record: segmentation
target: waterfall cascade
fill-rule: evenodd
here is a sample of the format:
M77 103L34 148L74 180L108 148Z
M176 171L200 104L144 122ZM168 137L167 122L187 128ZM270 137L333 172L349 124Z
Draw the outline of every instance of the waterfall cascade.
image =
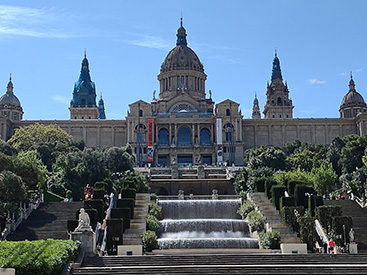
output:
M241 203L240 199L209 200L201 199L198 200L194 199L184 200L159 200L158 203L162 208L162 220L159 221L160 229L158 241L159 248L164 249L203 248L258 248L258 240L249 237L249 229L246 221L242 220L237 211Z

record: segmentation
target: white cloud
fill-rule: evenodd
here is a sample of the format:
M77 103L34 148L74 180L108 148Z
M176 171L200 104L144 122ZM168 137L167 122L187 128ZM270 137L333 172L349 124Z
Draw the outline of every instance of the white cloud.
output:
M309 79L308 82L310 84L323 84L327 82L325 80L313 79Z
M169 42L165 40L160 37L149 35L143 35L141 38L133 40L127 40L126 42L133 45L151 48L162 49L169 49L172 45L172 41Z
M69 105L70 103L70 98L63 96L57 95L55 95L51 97L52 100L62 103L66 105Z
M0 5L0 37L3 35L15 35L36 37L43 38L69 38L76 37L76 35L61 31L62 22L66 22L72 18L72 15L60 13L56 14L52 9L38 9L34 8Z

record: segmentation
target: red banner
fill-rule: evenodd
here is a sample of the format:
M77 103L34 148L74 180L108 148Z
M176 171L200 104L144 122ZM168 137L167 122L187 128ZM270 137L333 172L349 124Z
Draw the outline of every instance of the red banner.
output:
M150 119L148 121L148 162L153 162L154 151L153 144L153 137L154 133L153 126L153 121L154 120Z

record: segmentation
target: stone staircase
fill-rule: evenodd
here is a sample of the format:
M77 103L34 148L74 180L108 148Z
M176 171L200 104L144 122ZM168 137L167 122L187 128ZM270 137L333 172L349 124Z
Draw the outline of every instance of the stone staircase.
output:
M74 266L72 269L71 274L163 274L365 274L366 270L367 255L359 254L354 255L344 254L270 254L203 254L181 255L155 255L133 256L113 256L85 258L80 267Z
M84 202L80 201L81 202L54 202L44 203L39 206L39 208L31 213L27 220L23 221L18 227L14 233L8 235L7 240L12 241L35 240L42 240L51 238L54 239L68 239L67 228L67 220L75 220L76 216L76 211L83 207Z
M248 197L255 205L255 209L260 212L265 219L266 225L266 231L273 231L275 230L280 232L281 238L281 243L301 243L300 239L287 225L283 224L282 219L280 215L278 210L273 206L271 202L266 196L264 192L257 192L253 193L248 193Z
M146 231L146 217L147 217L150 200L150 194L142 193L137 193L136 198L134 212L134 218L130 222L130 228L125 230L123 237L123 245L142 245L142 239L141 237L144 231Z
M352 216L353 225L353 229L355 233L355 241L358 245L358 253L367 253L367 208L362 208L354 201L346 199L347 200L324 200L324 205L336 205L341 206L342 210L342 215L348 216Z

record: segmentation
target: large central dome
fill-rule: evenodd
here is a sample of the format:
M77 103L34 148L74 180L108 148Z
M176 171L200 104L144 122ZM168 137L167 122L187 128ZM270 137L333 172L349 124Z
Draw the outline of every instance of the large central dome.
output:
M186 37L187 36L185 28L184 28L181 19L181 25L177 32L177 40L176 47L170 51L162 64L161 68L161 72L167 72L173 70L193 70L197 71L204 72L204 68L197 55L192 49L187 46L187 42Z

